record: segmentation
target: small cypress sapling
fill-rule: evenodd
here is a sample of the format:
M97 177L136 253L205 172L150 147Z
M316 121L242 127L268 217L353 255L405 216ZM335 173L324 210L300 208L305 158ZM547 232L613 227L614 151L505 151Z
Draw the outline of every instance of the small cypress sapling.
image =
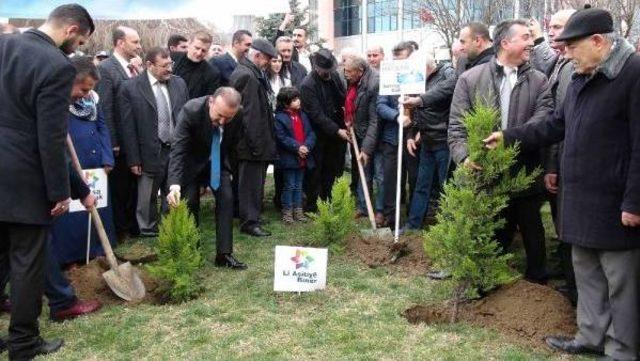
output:
M348 180L344 178L340 178L333 186L330 200L325 201L317 200L318 214L309 214L313 222L310 230L311 236L310 246L328 247L332 252L341 253L344 249L346 238L355 231L356 227L354 218L356 210L355 200L351 193Z
M508 147L501 143L495 150L487 151L482 140L498 126L499 114L497 110L478 101L473 111L466 114L463 121L466 128L469 153L469 159L483 169L478 171L462 166L457 168L451 180L445 184L439 210L436 216L437 222L425 235L425 250L436 265L449 271L452 275L453 289L453 305L451 322L456 322L459 303L467 297L477 297L479 291L484 292L506 283L515 277L508 264L512 254L503 254L495 238L495 232L504 226L506 220L499 218L500 213L507 205L510 195L528 188L539 173L539 169L528 175L524 169L512 172L518 153L518 145Z
M174 302L184 302L196 296L201 290L198 273L204 264L205 259L200 241L200 234L193 217L189 212L185 202L181 202L178 206L171 209L168 215L163 217L160 227L157 247L158 261L149 266L150 273L161 280L162 291Z

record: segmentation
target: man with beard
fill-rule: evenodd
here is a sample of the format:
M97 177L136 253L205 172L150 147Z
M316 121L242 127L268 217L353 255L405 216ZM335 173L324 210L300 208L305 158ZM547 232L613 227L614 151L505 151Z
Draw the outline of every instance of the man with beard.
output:
M294 48L292 54L292 59L297 62L298 62L309 72L312 70L311 54L307 47L307 31L303 26L298 26L293 29L292 34ZM295 15L287 12L281 24L277 30L275 40L286 35L285 30L295 19Z
M488 27L481 23L474 22L467 25L461 29L459 39L459 49L461 56L466 60L461 60L457 65L456 69L458 75L478 65L486 63L495 55L495 51L491 39Z
M132 234L138 233L135 217L136 197L136 180L130 172L126 160L126 156L122 148L124 141L122 133L122 125L127 123L131 119L121 119L116 100L118 90L123 82L138 75L140 70L131 62L142 52L140 38L136 30L124 26L120 26L113 30L112 39L114 48L111 57L101 62L98 67L101 77L96 87L96 91L100 98L99 106L104 114L105 123L110 131L115 163L114 168L109 175L109 185L112 195L114 222L118 239L122 241Z
M229 79L240 61L245 58L252 44L252 34L246 30L238 30L233 34L231 47L226 54L218 57L210 58L209 63L217 68L220 72L221 79L220 86L227 86L229 83Z
M63 340L45 341L39 335L38 318L41 311L44 281L46 238L52 219L68 211L70 192L69 174L65 155L69 99L76 72L66 56L85 43L96 28L87 10L76 4L58 6L39 29L28 30L23 34L0 36L0 139L0 197L4 206L0 211L0 258L9 258L11 273L11 315L8 340L1 348L9 347L9 359L28 359L57 351L63 344Z
M168 50L172 53L176 52L180 52L185 53L187 52L189 43L187 38L182 35L178 34L170 35L167 45Z
M174 74L182 78L186 82L189 92L189 100L207 95L212 95L220 85L220 73L217 67L206 61L206 58L213 39L211 35L204 31L198 31L191 35L188 45L187 52L175 52L171 53L171 57L174 62Z
M241 222L241 231L252 236L262 237L269 236L270 232L263 229L259 221L262 208L264 189L264 182L268 163L277 159L277 153L275 137L274 118L269 96L271 91L265 72L270 63L271 59L277 56L276 51L272 44L264 39L256 39L252 44L247 58L243 58L230 78L230 86L236 89L242 96L242 109L238 114L238 120L240 132L236 146L238 180L239 214Z
M500 23L495 29L494 40L497 55L488 62L474 67L461 75L456 85L451 106L448 141L452 157L456 163L474 168L478 167L468 159L467 134L463 121L464 115L473 110L477 98L500 111L500 129L507 129L531 122L541 121L554 108L546 76L529 65L530 52L533 47L533 40L528 28L528 23L523 20L511 20ZM512 242L515 231L519 229L522 235L527 258L526 279L534 282L545 283L547 279L545 237L540 211L541 203L542 183L540 178L528 189L512 197L503 213L507 225L495 235L505 252ZM514 171L524 168L530 173L541 164L541 149L526 150L522 149L518 155Z
M169 158L179 112L188 100L188 90L184 80L172 74L172 61L169 53L165 48L156 47L148 50L145 56L146 70L138 77L123 84L118 94L118 106L122 119L128 119L127 123L123 124L124 146L127 156L127 162L131 172L136 177L138 189L136 212L136 218L141 236L152 237L158 236L158 226L160 219L157 208L158 191L165 197L169 191L167 181ZM168 211L166 202L162 202L162 212Z
M316 161L316 167L304 178L308 180L304 185L307 201L306 206L309 211L317 211L316 201L319 197L324 200L328 199L335 181L343 172L345 160L346 144L351 140L344 121L345 88L336 70L337 66L336 60L329 50L321 49L314 54L313 70L304 80L301 85L301 95L302 107L309 117L318 139L313 154Z

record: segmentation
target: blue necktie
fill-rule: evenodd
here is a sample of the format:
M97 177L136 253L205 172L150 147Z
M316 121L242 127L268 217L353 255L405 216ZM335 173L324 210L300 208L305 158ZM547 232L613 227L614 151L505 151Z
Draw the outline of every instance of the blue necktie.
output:
M220 137L221 139L220 129L216 127L213 130L212 140L211 147L211 167L210 182L211 188L215 191L219 189L220 183L220 145Z

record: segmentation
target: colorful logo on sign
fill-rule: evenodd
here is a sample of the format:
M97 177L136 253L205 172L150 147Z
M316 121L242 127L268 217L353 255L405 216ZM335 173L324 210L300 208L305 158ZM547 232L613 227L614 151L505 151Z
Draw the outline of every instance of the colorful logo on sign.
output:
M296 267L296 269L304 268L305 269L309 269L310 265L312 264L314 260L312 256L311 256L305 251L299 249L295 251L295 256L290 259L295 263Z
M93 171L85 171L85 175L87 182L88 180L88 185L90 189L95 189L96 187L96 185L99 179L98 175Z

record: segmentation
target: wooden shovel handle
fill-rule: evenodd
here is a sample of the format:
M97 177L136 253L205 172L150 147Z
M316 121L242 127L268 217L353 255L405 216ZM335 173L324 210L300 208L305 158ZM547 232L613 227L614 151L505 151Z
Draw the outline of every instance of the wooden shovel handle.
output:
M371 201L369 191L362 164L360 162L360 154L359 147L357 143L356 136L352 126L349 126L349 131L351 135L353 148L354 148L356 161L358 167L360 178L361 184L362 186L369 219L370 220L372 229L375 230L377 229L375 218Z
M103 223L96 207L95 206L88 209L92 216L92 220L97 230L101 244L111 268L117 273L118 264L108 239ZM84 179L84 174L72 141L70 136L67 134L66 140L68 149L72 162L74 168L81 178Z

